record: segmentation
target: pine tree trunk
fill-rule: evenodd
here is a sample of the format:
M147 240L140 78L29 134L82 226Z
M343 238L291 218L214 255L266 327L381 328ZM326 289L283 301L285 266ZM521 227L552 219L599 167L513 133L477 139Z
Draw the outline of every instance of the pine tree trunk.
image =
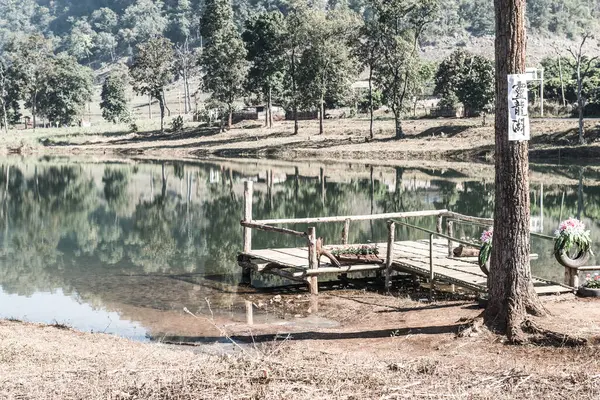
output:
M398 139L404 139L405 137L402 127L401 120L400 110L396 109L398 108L393 108L394 117L395 121L395 138Z
M579 144L585 144L584 135L584 117L583 113L584 109L584 102L582 94L582 88L581 65L581 57L579 57L577 61L577 95L578 107L579 129Z
M0 100L2 103L3 121L3 126L5 133L8 133L8 124L7 113L6 104L3 98L2 100Z
M510 341L520 342L522 338L522 324L528 313L543 315L544 310L533 288L529 261L530 249L530 211L528 157L528 142L508 142L508 92L507 75L525 72L525 52L526 40L524 24L525 20L525 0L495 0L496 26L496 95L495 130L496 156L494 231L490 274L488 278L489 300L483 317L487 325L501 333L506 333Z
M373 72L373 68L371 66L369 69L369 78L368 82L369 86L369 101L370 123L370 139L374 138L373 126L374 120L373 100L372 81Z
M268 100L268 117L269 127L272 128L273 126L272 106L272 89L273 88L269 87Z
M321 97L319 103L319 134L322 135L323 135L324 131L323 123L324 115L324 104L323 93L321 93Z
M231 103L228 107L228 130L231 130L232 126L232 115L233 109L231 105Z
M165 107L164 98L163 96L159 96L158 101L159 101L160 113L160 127L161 133L164 133L164 127Z

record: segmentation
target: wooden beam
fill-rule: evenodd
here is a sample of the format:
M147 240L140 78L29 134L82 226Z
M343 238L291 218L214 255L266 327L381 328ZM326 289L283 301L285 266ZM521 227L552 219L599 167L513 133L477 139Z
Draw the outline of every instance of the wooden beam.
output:
M313 271L318 269L318 258L316 244L317 239L316 236L316 231L315 227L309 227L308 230L308 247L309 269ZM309 281L310 291L312 295L318 295L318 279L316 275L310 277Z
M252 213L253 191L253 181L244 181L244 212L243 219L246 223L252 221ZM244 227L243 232L243 248L245 253L249 253L251 251L252 245L251 228L247 227Z
M385 290L389 292L391 280L391 271L393 260L393 248L395 237L395 223L392 221L388 221L388 236L387 251L386 260L385 283Z
M396 218L425 217L430 216L437 216L442 215L448 212L447 210L427 210L423 211L418 211L394 213L377 214L369 215L343 216L322 217L308 218L284 219L271 219L252 221L264 224L296 224L319 223L344 222L347 220L354 221L361 221L378 220Z
M307 233L284 228L275 227L256 222L249 222L242 220L240 223L243 227L248 228L252 228L260 230L269 232L273 232L291 235L300 237L307 238Z

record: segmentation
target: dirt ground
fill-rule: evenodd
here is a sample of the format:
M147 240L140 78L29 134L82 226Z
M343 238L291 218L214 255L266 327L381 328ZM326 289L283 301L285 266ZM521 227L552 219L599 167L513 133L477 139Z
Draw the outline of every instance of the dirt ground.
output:
M247 121L239 123L230 131L219 133L218 128L210 128L189 121L184 132L159 134L153 125L148 125L142 132L130 133L127 126L101 126L89 128L40 129L35 133L28 131L14 132L0 141L0 149L7 153L82 154L115 154L156 158L239 157L264 157L284 159L317 159L394 161L411 159L492 160L494 138L493 123L488 116L487 126L482 126L482 118L462 119L421 119L404 121L405 139L395 140L393 119L387 118L375 121L374 140L368 140L369 122L365 119L338 119L325 121L325 135L318 135L318 121L300 121L300 135L293 135L293 121L278 121L272 129L264 128L259 121ZM531 158L596 158L600 153L598 142L600 131L597 126L597 121L591 120L586 123L588 146L577 146L577 121L570 119L533 119L532 123Z
M600 335L600 309L598 302L567 296L543 299L552 316L538 321L543 327L589 338L591 345L580 348L505 345L501 338L487 332L471 337L458 338L456 334L464 318L474 317L481 312L477 304L470 300L429 303L356 290L321 293L318 299L318 314L336 322L336 327L308 329L301 325L294 328L265 325L224 327L216 324L219 330L236 338L234 343L224 339L222 345L178 346L138 343L107 335L82 333L60 327L36 325L14 321L0 321L0 398L9 399L352 399L448 398L455 399L597 399L600 395L600 351L595 343ZM189 316L189 324L213 324L208 319ZM293 296L283 294L280 302L285 303Z

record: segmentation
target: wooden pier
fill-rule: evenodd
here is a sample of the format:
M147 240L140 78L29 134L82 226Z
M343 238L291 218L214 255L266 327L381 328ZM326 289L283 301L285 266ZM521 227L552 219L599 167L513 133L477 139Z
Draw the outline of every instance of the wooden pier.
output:
M246 270L277 275L293 281L308 283L311 293L318 294L318 276L325 274L345 274L368 271L380 271L385 273L385 285L389 288L392 271L404 272L423 277L429 281L432 289L437 282L444 282L476 292L487 292L487 277L478 265L476 257L454 257L452 250L455 244L468 242L453 237L453 225L458 222L489 226L493 220L466 216L444 210L437 210L356 216L340 216L313 218L262 220L256 221L252 219L252 182L246 182L244 195L245 199L244 219L240 222L244 229L244 250L238 255L238 264ZM318 260L316 227L311 227L305 232L300 232L274 225L298 224L343 223L341 243L337 245L328 245L328 250L347 245L351 221L367 221L369 220L388 220L388 243L377 243L381 261L370 263L346 263L341 266L334 266L325 256ZM274 249L252 249L252 229L297 237L306 239L306 246ZM533 280L535 291L540 295L557 294L573 292L574 288L566 284L548 281L534 276ZM429 239L421 240L395 240L395 233L397 225L403 225L429 235ZM431 217L437 219L436 231L431 231L404 222L413 217ZM446 232L442 233L445 222Z

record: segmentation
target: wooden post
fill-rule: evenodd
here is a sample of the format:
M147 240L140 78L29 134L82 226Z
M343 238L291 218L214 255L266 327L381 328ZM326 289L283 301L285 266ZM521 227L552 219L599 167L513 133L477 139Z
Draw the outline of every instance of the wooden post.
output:
M252 222L252 213L253 191L253 181L244 181L244 222ZM247 227L243 227L244 253L249 253L252 247L251 228Z
M579 270L574 268L565 267L565 275L564 273L565 279L565 284L572 287L577 288L579 287Z
M253 325L253 303L250 301L246 300L245 302L246 310L246 319L247 325Z
M388 236L387 251L386 260L385 283L385 290L389 291L391 284L391 269L393 261L393 248L395 237L395 223L392 221L388 221Z
M342 235L342 243L345 245L347 245L349 241L349 233L350 223L350 219L346 219L345 221L343 230Z
M431 303L433 301L434 281L435 278L433 266L433 234L430 234L429 240L430 268L430 292L429 299Z
M438 233L443 233L443 215L439 215L437 218L436 231Z
M309 227L308 230L308 253L309 269L314 270L318 269L318 258L316 246L316 231L315 227ZM318 295L318 279L317 274L308 278L311 295Z
M447 236L452 237L453 237L453 223L452 221L448 221L447 224ZM453 257L453 241L449 239L448 240L448 255L449 257Z

